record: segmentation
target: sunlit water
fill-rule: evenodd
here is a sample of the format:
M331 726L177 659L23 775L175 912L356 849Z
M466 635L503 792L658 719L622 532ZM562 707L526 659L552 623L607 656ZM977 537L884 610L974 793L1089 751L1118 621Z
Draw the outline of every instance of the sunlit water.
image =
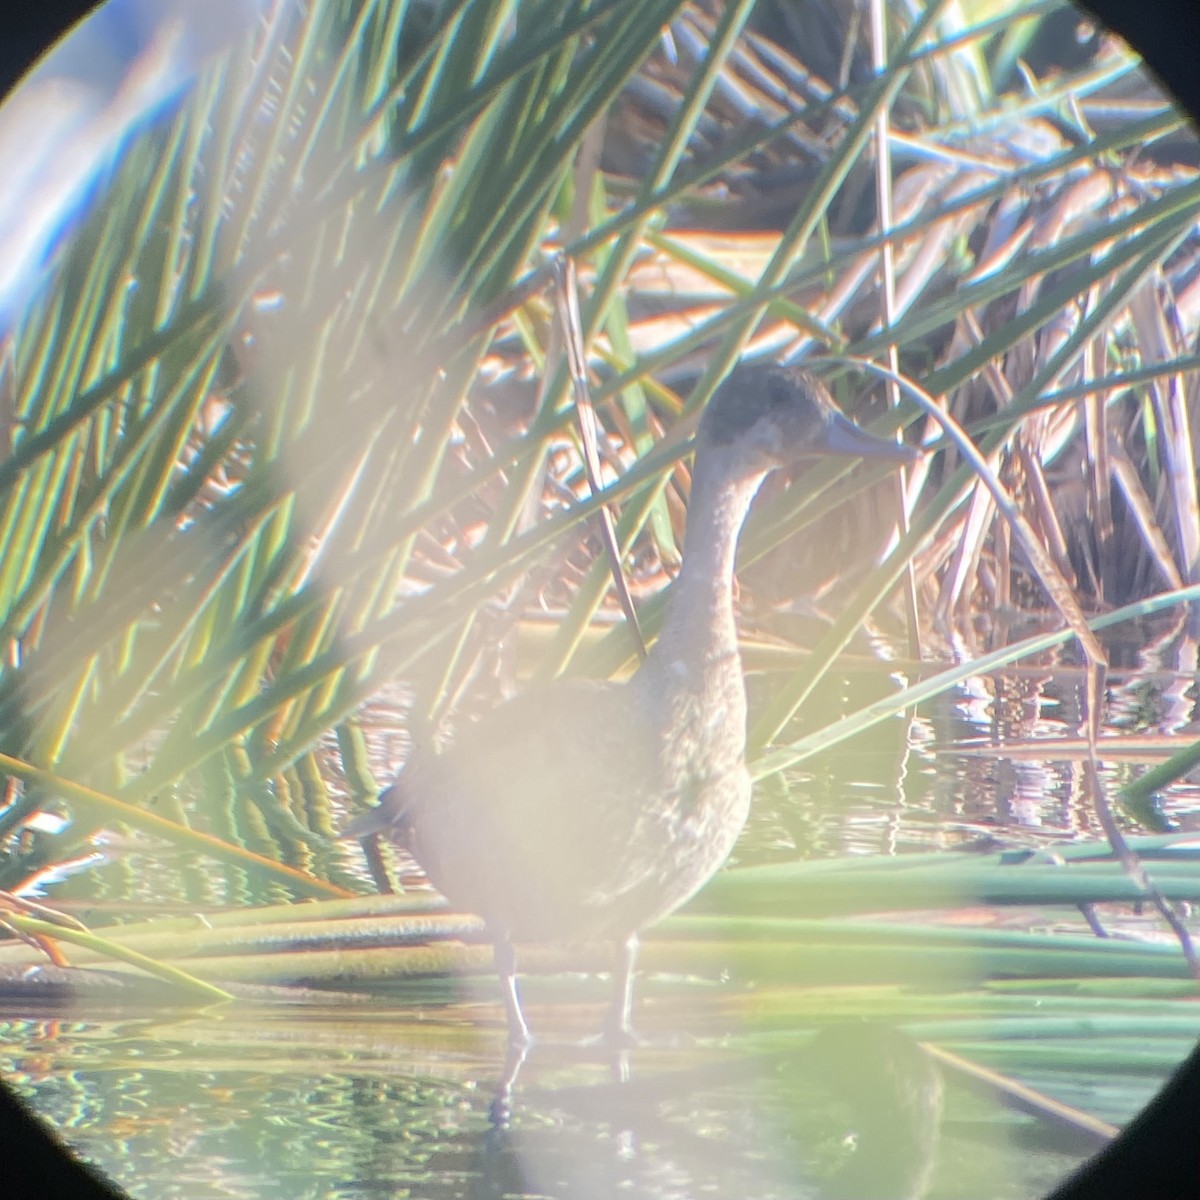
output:
M834 1094L830 1077L815 1074L787 1049L763 1053L709 1036L676 1048L642 1048L628 1055L628 1080L604 1055L560 1039L579 1032L534 1006L549 1037L532 1054L520 1089L518 1114L510 1131L498 1133L487 1125L487 1098L502 1055L502 1036L490 1014L466 1008L436 1011L426 1023L403 1011L379 1007L361 1022L337 1011L244 1011L205 1018L11 1023L6 1027L5 1076L69 1142L132 1194L149 1197L494 1196L820 1196L853 1154L854 1110ZM1034 1195L1049 1186L1082 1152L1079 1146L1056 1146L1031 1126L968 1095L958 1095L942 1130L932 1195ZM893 1177L905 1167L889 1161Z

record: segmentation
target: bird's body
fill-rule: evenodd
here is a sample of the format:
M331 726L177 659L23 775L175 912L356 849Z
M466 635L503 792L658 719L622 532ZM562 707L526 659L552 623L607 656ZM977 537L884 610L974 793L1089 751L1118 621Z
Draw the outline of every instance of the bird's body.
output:
M746 698L733 607L733 574L738 536L757 487L774 467L825 452L910 458L904 447L872 438L838 414L821 383L806 371L770 365L738 368L712 400L699 429L683 562L661 634L641 668L626 683L562 681L516 698L464 730L445 753L417 752L374 811L350 829L355 837L382 829L408 850L452 904L483 916L495 941L513 1041L528 1039L514 981L512 942L610 939L627 947L610 1032L627 1034L635 935L685 902L724 863L749 813L751 784L745 761Z
M464 731L445 755L417 755L392 793L405 816L391 828L439 890L461 908L484 915L493 931L517 941L622 939L678 907L724 861L748 812L750 786L740 743L693 757L680 751L681 718L696 722L698 740L703 716L697 704L688 715L670 701L665 709L640 674L625 685L568 681L518 697ZM489 803L477 806L456 802L459 797L487 795Z

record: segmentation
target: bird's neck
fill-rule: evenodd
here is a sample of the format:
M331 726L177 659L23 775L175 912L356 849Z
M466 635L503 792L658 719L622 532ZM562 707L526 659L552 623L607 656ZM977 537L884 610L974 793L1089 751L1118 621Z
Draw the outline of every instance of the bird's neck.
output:
M709 446L697 459L693 475L682 568L672 590L668 614L650 659L656 668L679 676L687 665L687 673L734 672L741 688L741 676L732 591L738 538L754 496L766 473L738 471L730 449Z

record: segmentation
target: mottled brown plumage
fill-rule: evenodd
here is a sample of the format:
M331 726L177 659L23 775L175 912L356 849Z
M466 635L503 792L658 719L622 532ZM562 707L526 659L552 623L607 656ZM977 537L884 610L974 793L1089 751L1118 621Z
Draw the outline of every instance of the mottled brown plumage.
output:
M625 947L608 1033L627 1036L636 935L686 901L724 863L748 815L751 785L745 762L746 699L733 609L732 586L737 539L754 493L772 468L834 452L905 460L912 452L866 434L838 413L822 384L807 371L770 364L740 366L717 391L699 426L683 561L660 636L640 670L625 684L561 681L518 697L464 730L445 753L416 752L375 811L351 825L348 836L384 831L411 854L452 904L483 916L494 939L513 1042L529 1040L515 985L514 941L610 939Z

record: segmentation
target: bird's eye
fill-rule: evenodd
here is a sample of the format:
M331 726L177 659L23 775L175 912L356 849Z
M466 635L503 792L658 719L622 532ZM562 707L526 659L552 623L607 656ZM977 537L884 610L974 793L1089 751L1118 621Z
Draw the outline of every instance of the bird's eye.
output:
M771 407L780 407L789 402L790 388L786 380L778 376L773 376L768 380L767 393L767 399Z

